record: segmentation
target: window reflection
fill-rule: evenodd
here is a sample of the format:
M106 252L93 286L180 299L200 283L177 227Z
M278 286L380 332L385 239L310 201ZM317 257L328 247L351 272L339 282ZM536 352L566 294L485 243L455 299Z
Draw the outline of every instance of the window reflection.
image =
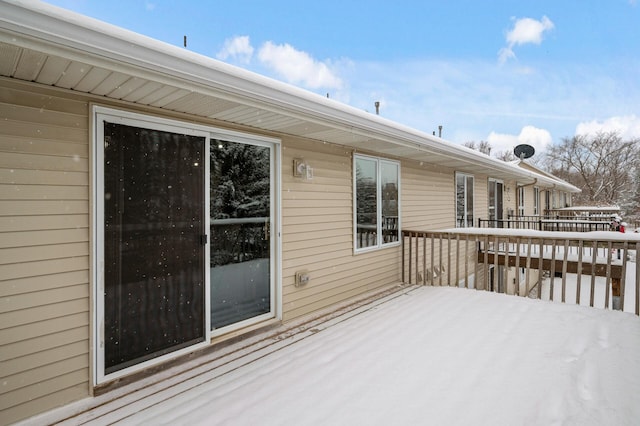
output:
M210 169L211 237L211 317L212 329L216 329L267 313L271 312L270 269L271 151L269 147L245 144L214 139L211 143Z

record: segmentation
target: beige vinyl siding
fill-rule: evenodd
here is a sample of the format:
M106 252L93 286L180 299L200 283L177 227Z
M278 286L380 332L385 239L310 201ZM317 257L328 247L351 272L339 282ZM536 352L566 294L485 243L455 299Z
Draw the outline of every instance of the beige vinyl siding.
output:
M402 228L410 230L435 230L455 227L455 175L454 171L416 163L403 162L402 166L401 187L402 195L401 199L402 205Z
M89 196L88 104L81 99L63 96L57 91L2 79L0 83L0 116L4 117L0 131L0 352L2 356L0 374L3 385L0 390L0 423L9 423L88 395L89 379Z
M403 207L403 229L419 231L441 230L455 227L455 170L414 163L404 163L402 181ZM433 242L433 256L435 268L431 264L431 239L426 239L426 254L423 254L425 240L419 239L418 244L418 254L417 267L414 253L411 281L438 285L442 277L442 283L446 285L449 279L454 283L458 273L458 279L464 284L465 261L468 273L473 273L475 249L473 244L465 245L464 240L460 240L459 250L456 241L451 242L451 261L449 265L449 246L446 240L442 242L442 259L440 259L441 248L439 239ZM487 210L487 176L472 175L474 179L474 226L479 217L485 218L481 213ZM405 275L408 279L408 251L405 255Z
M400 247L389 247L365 253L353 254L353 195L352 152L342 147L297 139L284 138L282 145L282 256L283 318L287 321L380 288L399 282ZM313 179L307 180L293 176L293 158L303 158L314 171ZM295 274L299 271L308 271L310 278L309 284L295 288Z
M489 208L488 185L489 176L476 174L474 176L475 180L474 191L474 227L478 226L478 219L483 219L485 220L489 218Z
M524 187L525 197L525 214L526 216L530 216L534 215L534 205L535 201L534 198L534 186L532 185L528 185Z
M511 211L513 215L517 215L518 211L517 198L517 185L516 181L510 180L505 180L505 207L504 218L507 220L508 216L507 212Z

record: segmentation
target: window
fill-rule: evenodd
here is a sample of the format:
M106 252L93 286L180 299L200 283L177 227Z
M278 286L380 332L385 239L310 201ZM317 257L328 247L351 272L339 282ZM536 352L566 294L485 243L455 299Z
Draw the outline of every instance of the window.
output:
M397 244L399 240L399 163L371 157L354 156L354 187L355 201L354 234L355 238L354 245L356 251L366 249L379 248L386 245Z
M473 202L474 196L474 180L473 176L459 173L456 173L456 227L473 227L474 219L474 206Z
M540 214L539 209L539 198L540 196L538 187L535 187L533 188L534 196L533 202L534 200L533 209L533 213L534 215L538 215Z
M518 200L518 216L524 216L525 214L525 190L524 186L518 186L518 192L517 196Z

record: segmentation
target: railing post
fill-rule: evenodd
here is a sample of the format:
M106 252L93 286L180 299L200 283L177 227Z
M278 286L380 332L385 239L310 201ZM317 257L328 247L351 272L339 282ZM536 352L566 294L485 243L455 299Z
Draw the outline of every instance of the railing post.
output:
M402 240L401 245L401 266L402 272L401 270L402 283L404 284L406 283L405 278L405 235L404 231L401 231L401 236Z
M411 284L412 278L412 255L413 239L412 232L409 232L408 235L409 240L409 244L408 263L409 261L408 270L408 278L409 284Z
M640 316L640 267L638 267L639 258L640 252L640 242L636 242L635 246L636 248L636 261L635 294L635 314Z

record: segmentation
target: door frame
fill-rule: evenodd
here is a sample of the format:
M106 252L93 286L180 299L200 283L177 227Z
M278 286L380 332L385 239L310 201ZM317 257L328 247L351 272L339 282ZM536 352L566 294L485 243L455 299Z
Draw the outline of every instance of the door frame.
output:
M210 345L212 337L249 325L270 319L282 319L281 255L282 251L281 232L281 145L280 139L228 130L210 126L97 105L91 105L90 128L92 128L90 150L90 204L90 245L91 249L90 276L91 285L90 302L91 312L90 343L90 371L93 387L167 361ZM205 138L203 153L205 167L203 203L205 203L205 213L203 233L210 237L210 142L212 138L223 139L230 141L271 147L272 156L271 161L271 254L270 265L272 300L270 313L212 332L210 312L210 245L207 240L204 250L204 306L205 320L204 341L154 358L109 374L105 374L104 363L104 165L104 127L100 122L105 119L114 123L197 136Z

